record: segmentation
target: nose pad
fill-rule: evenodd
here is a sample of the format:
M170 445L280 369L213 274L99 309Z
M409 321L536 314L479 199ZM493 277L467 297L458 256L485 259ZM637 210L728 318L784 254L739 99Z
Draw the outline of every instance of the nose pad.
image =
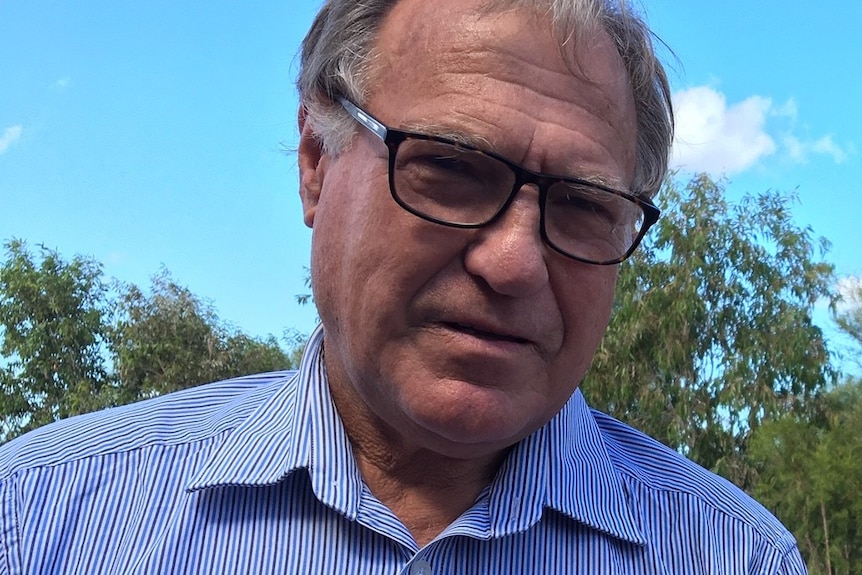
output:
M481 278L495 291L508 296L519 297L533 294L548 282L548 272L545 260L547 250L540 235L540 209L538 201L538 193L532 185L521 189L503 214L491 224L478 230L465 255L465 267L468 273Z

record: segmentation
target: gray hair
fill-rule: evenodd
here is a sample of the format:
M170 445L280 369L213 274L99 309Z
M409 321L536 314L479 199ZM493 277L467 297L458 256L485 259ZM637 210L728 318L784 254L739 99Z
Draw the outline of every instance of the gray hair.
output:
M560 47L574 58L577 41L596 29L603 29L613 41L626 68L633 91L637 117L637 154L633 190L651 197L660 188L666 174L673 133L673 116L670 89L665 71L654 51L651 32L645 23L627 4L627 0L487 0L486 7L489 11L522 8L544 11L550 15ZM348 146L355 130L355 123L337 102L342 96L361 106L365 101L373 73L374 48L381 25L397 0L326 0L302 44L301 66L297 84L306 119L327 154L338 154Z

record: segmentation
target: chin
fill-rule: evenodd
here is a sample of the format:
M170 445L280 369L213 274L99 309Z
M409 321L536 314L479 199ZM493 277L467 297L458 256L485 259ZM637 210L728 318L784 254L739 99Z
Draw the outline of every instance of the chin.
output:
M501 398L499 390L481 389L480 393L468 398L461 394L456 401L443 402L427 400L422 406L416 406L410 415L417 426L429 435L430 447L436 451L445 451L455 457L474 457L493 453L510 447L543 425L551 416L539 414L529 418L529 410L524 408L523 403L508 397Z

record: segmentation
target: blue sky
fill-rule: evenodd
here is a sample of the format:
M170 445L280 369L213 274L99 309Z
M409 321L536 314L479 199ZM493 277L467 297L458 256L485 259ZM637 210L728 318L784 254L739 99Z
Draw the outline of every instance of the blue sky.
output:
M250 3L82 0L72 3L37 0L0 0L0 240L15 237L54 248L67 257L82 253L103 262L108 275L143 286L163 264L180 283L213 302L220 315L252 335L281 334L286 327L309 333L315 322L315 310L297 305L293 295L306 292L303 280L311 235L301 222L294 157L283 150L297 143L295 81L298 45L319 4L313 0ZM652 28L676 53L669 70L678 108L678 141L674 162L679 168L727 175L730 198L771 189L797 192L799 200L793 209L797 222L833 242L828 257L847 286L862 276L857 205L862 171L862 35L862 2L847 0L818 3L788 0L738 1L656 0L642 3Z

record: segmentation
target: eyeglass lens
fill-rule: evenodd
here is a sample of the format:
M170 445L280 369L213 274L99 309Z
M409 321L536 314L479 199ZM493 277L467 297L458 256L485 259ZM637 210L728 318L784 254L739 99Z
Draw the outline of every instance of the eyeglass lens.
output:
M507 202L517 183L517 176L511 167L499 160L481 152L434 140L408 138L399 144L393 167L393 192L401 202L420 215L454 225L475 226L485 224L495 217ZM623 256L637 239L644 222L644 213L639 205L621 196L584 184L563 181L552 184L547 190L543 208L544 230L547 239L557 249L575 257L597 262L614 260Z

